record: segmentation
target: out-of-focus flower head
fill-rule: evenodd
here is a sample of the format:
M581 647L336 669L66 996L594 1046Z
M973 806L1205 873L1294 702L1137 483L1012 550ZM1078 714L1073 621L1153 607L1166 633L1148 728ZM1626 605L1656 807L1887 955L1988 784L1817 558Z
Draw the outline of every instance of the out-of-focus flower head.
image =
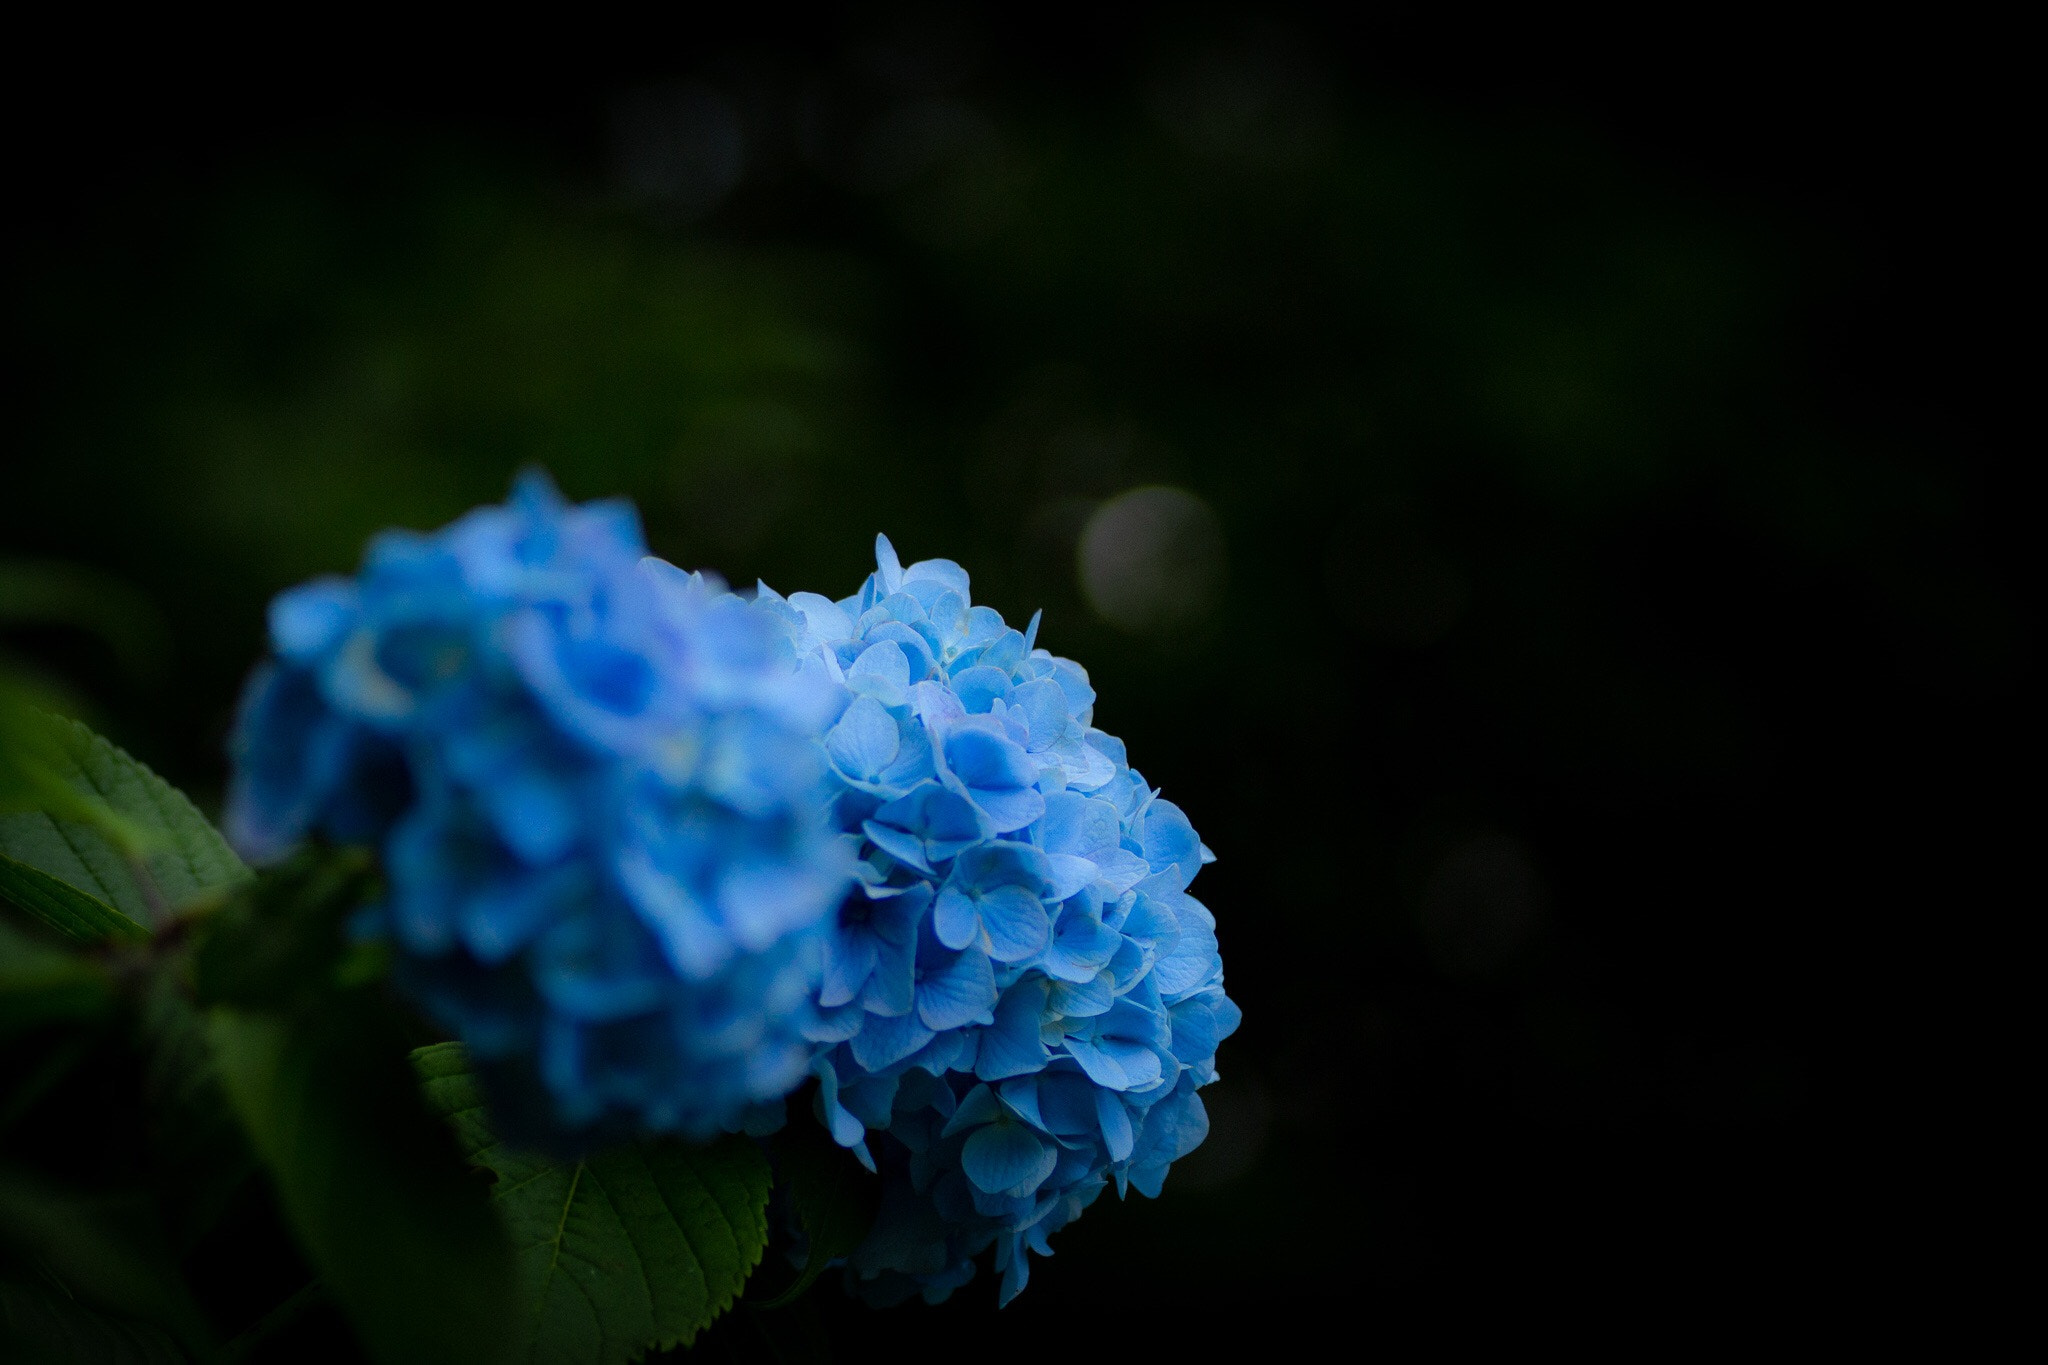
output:
M821 658L801 664L775 614L645 555L636 515L623 501L568 506L542 475L524 475L507 505L480 508L432 535L390 531L375 538L355 579L320 578L278 596L269 615L274 656L249 683L232 743L234 770L226 818L231 839L254 861L273 859L310 833L381 849L389 894L368 925L399 951L398 981L468 1045L510 1125L560 1147L611 1131L677 1132L700 1138L772 1116L817 1053L815 1003L835 909L851 884L850 859L823 819L830 791L820 738L839 717L847 696Z
M832 1047L816 1061L818 1118L885 1181L881 1217L849 1264L856 1283L871 1300L942 1299L973 1274L975 1257L993 1245L1005 1303L1025 1285L1029 1253L1049 1254L1048 1239L1112 1184L1157 1196L1170 1164L1197 1146L1208 1130L1197 1088L1215 1079L1216 1045L1238 1025L1239 1010L1224 994L1214 918L1187 888L1210 854L1183 813L1129 768L1123 743L1092 726L1095 694L1081 666L1034 647L1039 617L1020 633L970 597L967 572L946 559L902 566L887 538L877 538L877 571L848 599L761 591L756 603L779 614L794 651L841 677L852 699L827 734L836 828L857 857L861 894L848 900L831 932L813 1036Z

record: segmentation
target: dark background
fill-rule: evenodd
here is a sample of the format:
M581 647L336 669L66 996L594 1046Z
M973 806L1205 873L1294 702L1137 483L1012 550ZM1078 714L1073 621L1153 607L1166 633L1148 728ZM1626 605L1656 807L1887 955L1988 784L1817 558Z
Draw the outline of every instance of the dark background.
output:
M1216 912L1243 1031L1223 1051L1210 1140L1152 1201L1098 1204L998 1318L986 1274L942 1309L870 1314L817 1293L809 1327L741 1314L708 1347L745 1356L816 1327L851 1359L886 1346L1039 1357L1301 1334L1498 1331L1545 1316L1693 1334L1768 1315L1935 1311L1948 1222L1974 1205L1973 1174L1922 1142L1972 1101L1944 1030L2009 1007L1942 1004L1990 970L2036 803L1999 783L2031 740L2033 519L1995 413L2021 379L2018 176L2008 38L1969 27L1841 30L1770 11L1620 22L1382 10L1347 22L1260 8L790 10L454 43L377 25L321 35L160 34L179 55L56 41L17 90L9 344L15 383L0 555L69 566L87 622L7 625L0 646L67 689L92 720L208 804L221 790L223 733L271 593L314 572L347 570L375 528L439 525L538 461L574 496L632 495L659 554L786 590L853 591L882 529L906 555L960 560L984 599L1093 672L1099 716L1222 856L1195 888ZM1157 483L1188 490L1150 609L1083 586L1076 545L1105 499Z

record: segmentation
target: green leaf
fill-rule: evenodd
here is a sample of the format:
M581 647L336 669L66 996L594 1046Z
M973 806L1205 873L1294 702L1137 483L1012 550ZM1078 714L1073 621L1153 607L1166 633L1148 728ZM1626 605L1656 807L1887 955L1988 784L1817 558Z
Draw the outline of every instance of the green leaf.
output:
M20 1260L43 1267L76 1303L108 1314L164 1328L197 1355L211 1355L213 1342L196 1302L177 1271L151 1202L90 1197L64 1192L25 1172L0 1168L0 1241Z
M23 1365L64 1362L102 1362L106 1365L182 1365L188 1358L169 1335L158 1328L96 1313L70 1298L27 1284L0 1278L0 1358Z
M0 894L52 927L81 942L90 943L108 940L141 941L149 937L146 929L111 906L34 867L0 853Z
M859 1165L851 1153L837 1146L821 1125L799 1121L788 1126L772 1140L776 1163L808 1242L805 1266L796 1281L775 1297L760 1305L763 1309L783 1307L799 1298L836 1258L850 1256L870 1231L879 1207L880 1181Z
M374 1358L387 1364L483 1365L512 1358L518 1328L513 1261L484 1193L465 1168L444 1126L428 1112L404 1060L405 1046L392 1016L376 1007L368 992L337 992L320 1006L289 1019L223 1008L212 1011L211 1035L224 1087L274 1183L286 1213L306 1253Z
M526 1301L525 1360L570 1365L622 1365L649 1349L687 1345L735 1301L766 1248L770 1168L756 1146L740 1137L699 1147L668 1140L613 1147L576 1162L560 1162L499 1143L486 1122L481 1089L459 1044L441 1044L412 1054L430 1104L449 1119L470 1159L498 1175L491 1195L514 1239Z
M36 808L0 815L0 893L73 937L95 939L130 932L98 912L112 911L135 927L155 927L171 908L245 880L250 872L189 800L145 766L81 724L43 713L10 710L5 731L12 767L31 776ZM67 897L51 887L53 881L77 894Z

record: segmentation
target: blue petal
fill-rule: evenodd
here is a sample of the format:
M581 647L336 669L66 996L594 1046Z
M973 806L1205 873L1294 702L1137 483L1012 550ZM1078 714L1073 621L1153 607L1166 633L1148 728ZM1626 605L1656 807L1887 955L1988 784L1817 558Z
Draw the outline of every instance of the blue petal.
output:
M1085 1018L1098 1016L1107 1012L1114 1003L1113 989L1109 973L1103 972L1085 982L1071 983L1063 980L1055 982L1049 1003L1052 1010L1063 1018Z
M899 1018L869 1016L861 1030L848 1044L855 1062L868 1071L880 1071L916 1053L932 1040L935 1033L915 1016L908 1014Z
M962 727L948 734L942 746L948 769L973 793L1029 788L1037 780L1038 769L1022 748L1006 738L983 729Z
M1063 853L1096 860L1117 848L1121 830L1118 814L1110 802L1073 792L1063 792L1046 798L1046 812L1038 827L1041 846L1051 852Z
M990 1194L1009 1193L1022 1196L1033 1193L1057 1165L1056 1151L1028 1127L1010 1121L985 1125L969 1137L961 1153L962 1169L975 1186Z
M818 866L779 860L751 859L727 867L718 880L716 901L719 913L736 943L751 951L764 951L787 932L814 924L839 902L847 886L843 872L829 864Z
M1022 790L972 789L969 794L977 808L988 817L992 828L998 834L1023 829L1043 814L1044 800L1039 792L1027 788Z
M271 639L278 654L289 662L313 664L339 646L353 627L358 615L358 593L354 584L337 576L325 576L279 594L270 605L268 616Z
M1150 876L1150 868L1143 858L1122 848L1113 848L1094 856L1098 878L1111 889L1112 893L1119 897Z
M1134 1148L1134 1136L1128 1109L1113 1092L1098 1089L1094 1092L1098 1121L1112 1161L1121 1162L1129 1158Z
M974 900L955 887L948 885L940 891L934 907L933 928L940 942L950 949L961 950L974 944L979 935L980 925Z
M1057 903L1071 898L1095 881L1097 873L1096 864L1087 858L1058 853L1047 855L1053 876L1051 888L1046 892L1046 899Z
M818 1118L827 1128L836 1144L845 1148L851 1148L864 1141L866 1126L840 1103L838 1078L835 1070L826 1059L820 1058L812 1065L812 1072L818 1076L819 1085L814 1095L814 1109Z
M826 747L835 767L849 779L858 782L873 783L897 756L900 740L897 723L873 696L862 696L852 704L827 736ZM900 660L900 652L891 648Z
M840 1098L842 1104L868 1127L877 1129L889 1127L893 1115L893 1101L900 1088L901 1077L896 1076L862 1077L842 1087Z
M1005 630L994 638L979 654L979 663L1009 672L1014 671L1030 651L1030 646L1025 636L1014 630Z
M1121 943L1121 936L1084 911L1075 908L1079 901L1062 909L1052 941L1047 947L1042 966L1048 974L1065 982L1080 985L1092 982L1113 959Z
M956 562L941 557L916 562L903 571L903 582L934 581L955 592L964 600L969 597L970 581L967 571Z
M969 1091L941 1130L941 1136L951 1136L961 1131L990 1123L999 1117L1002 1111L995 1091L985 1084L979 1084Z
M1094 1083L1115 1090L1129 1089L1130 1082L1117 1060L1100 1049L1089 1039L1070 1035L1065 1040L1064 1045L1068 1053Z
M912 868L928 876L935 875L927 859L922 841L908 832L871 820L863 823L862 830L878 847Z
M966 670L953 678L953 690L968 714L987 714L996 701L1009 702L1013 688L1007 673L993 667L977 666Z
M853 620L843 608L817 593L798 592L790 595L787 601L802 614L808 628L819 640L829 642L847 638L853 634Z
M874 935L877 957L875 969L870 977L862 999L863 1007L870 1013L892 1017L910 1014L915 1003L914 950L910 943L890 943L879 935Z
M977 902L981 924L987 935L989 953L997 961L1008 963L1023 961L1043 950L1050 940L1050 922L1043 904L1035 894L1019 886L1000 886L982 895Z
M1153 977L1161 993L1174 994L1194 989L1206 983L1221 967L1214 929L1204 922L1206 915L1184 913L1179 916L1180 932L1169 950L1161 954L1153 969ZM1192 898L1183 896L1182 900L1194 905Z
M921 883L905 890L901 895L872 907L869 914L869 929L881 942L910 949L915 947L918 928L932 900L932 893L928 884Z
M1028 1284L1029 1268L1028 1257L1022 1249L1016 1252L1008 1265L1003 1269L998 1296L998 1308L1005 1307L1019 1295Z
M841 928L834 931L826 940L825 965L818 1003L823 1007L832 1008L852 1002L861 992L876 967L876 945L873 936Z
M923 971L917 986L917 1016L932 1030L946 1030L977 1022L987 1022L998 995L989 959L977 949L951 956L953 960Z
M1071 660L1056 657L1053 662L1053 678L1061 687L1067 699L1070 714L1082 719L1092 708L1096 699L1095 691L1090 684L1086 670Z
M1160 1081L1163 1075L1163 1068L1157 1053L1142 1044L1111 1038L1099 1040L1100 1051L1114 1061L1126 1081L1126 1085L1113 1088L1136 1090L1146 1089Z
M984 1080L998 1080L1042 1071L1050 1056L1040 1037L1040 1024L1047 996L1047 985L1042 979L1023 981L1006 992L997 1006L994 1025L979 1032L975 1073Z
M847 686L856 694L873 697L887 706L901 706L907 699L907 689L911 681L909 661L900 645L891 640L882 640L867 647L846 671Z
M987 606L974 606L969 609L964 638L965 643L971 645L986 645L1000 638L1008 629L999 613Z
M878 569L877 574L882 591L886 594L896 592L903 580L903 571L896 551L886 536L878 533L875 544L875 551Z
M1014 704L1024 712L1029 722L1030 748L1035 751L1047 749L1064 734L1070 722L1064 694L1053 680L1041 679L1018 686L1014 692Z
M1172 802L1158 799L1147 809L1143 821L1142 843L1144 856L1151 867L1157 872L1175 864L1183 870L1183 884L1200 866L1200 842L1185 814Z

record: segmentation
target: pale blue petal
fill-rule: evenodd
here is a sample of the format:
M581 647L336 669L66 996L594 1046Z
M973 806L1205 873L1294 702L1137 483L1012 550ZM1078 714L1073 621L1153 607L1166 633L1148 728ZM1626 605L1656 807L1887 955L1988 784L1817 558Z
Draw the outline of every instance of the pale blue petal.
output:
M1200 842L1186 816L1176 804L1162 799L1153 802L1144 814L1142 830L1143 855L1155 872L1177 864L1182 869L1184 877L1190 876L1200 864Z
M969 792L970 798L981 812L987 816L994 831L999 834L1023 829L1043 814L1044 798L1035 790L1026 788L1021 790L974 789Z
M878 581L884 594L893 594L899 589L903 576L903 571L896 551L886 535L877 534L875 548Z
M1050 940L1050 921L1043 904L1036 895L1019 886L1000 886L984 894L978 901L981 925L987 934L990 955L997 961L1008 963L1023 961L1043 950Z
M894 641L883 640L867 647L846 670L846 685L856 694L872 698L889 707L901 706L906 702L910 676L909 662L901 646Z
M964 600L969 597L970 581L967 571L956 562L941 557L916 562L903 571L903 581L907 583L925 581L936 582L955 592Z
M1014 630L1006 630L986 645L979 654L979 662L1013 673L1029 652L1029 645L1025 636Z
M844 608L819 594L804 592L790 594L788 600L802 615L809 629L819 640L828 642L841 640L853 635L853 619Z
M964 671L952 679L952 689L968 714L987 714L996 702L1009 702L1013 689L1008 675L1000 669L984 666L977 666Z
M1055 682L1042 678L1015 687L1012 701L1027 717L1029 728L1029 747L1034 751L1041 751L1049 748L1064 735L1070 723L1064 695Z
M834 765L843 775L856 782L873 783L897 756L900 740L897 724L881 703L871 696L861 696L851 705L826 737L826 747Z
M1006 738L983 729L960 727L948 734L942 746L948 770L976 796L982 792L1029 788L1037 778L1038 770L1023 748Z
M1052 878L1051 888L1046 892L1046 899L1058 903L1073 897L1097 879L1097 865L1088 858L1058 853L1048 855Z

